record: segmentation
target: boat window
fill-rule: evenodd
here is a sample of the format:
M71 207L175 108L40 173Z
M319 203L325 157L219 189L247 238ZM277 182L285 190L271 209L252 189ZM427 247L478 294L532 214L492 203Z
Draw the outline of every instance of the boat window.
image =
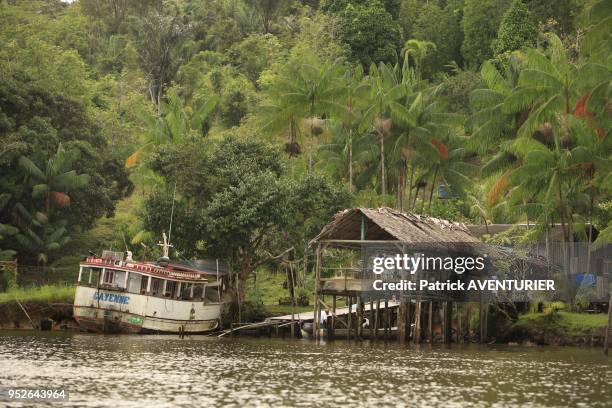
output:
M186 300L191 299L191 288L192 284L188 283L182 283L180 297L180 299Z
M164 294L165 297L168 297L173 298L175 295L178 285L179 284L175 281L167 281L166 284L166 290Z
M116 271L107 269L104 274L103 277L103 281L102 283L106 285L112 285L115 279L115 272Z
M113 284L113 286L120 288L125 288L125 278L126 272L124 271L115 271L114 274L115 274Z
M138 293L142 294L146 294L148 283L148 279L151 279L147 276L141 276L140 292Z
M195 284L193 294L193 298L197 300L199 300L203 298L203 291L204 287L203 284Z
M151 290L151 294L155 296L160 295L162 295L161 292L163 288L163 280L158 278L152 278Z
M143 276L139 274L131 272L128 276L128 284L126 290L131 293L140 293L140 291L142 287L142 281L145 281L145 290L146 288L146 278L143 278Z
M218 286L216 285L214 286L205 286L204 299L205 303L206 302L216 303L219 302L219 297Z

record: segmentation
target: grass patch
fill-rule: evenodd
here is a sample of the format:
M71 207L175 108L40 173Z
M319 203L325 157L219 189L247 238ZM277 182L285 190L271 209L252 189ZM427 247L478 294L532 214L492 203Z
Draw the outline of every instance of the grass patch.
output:
M570 335L582 335L605 328L608 320L607 315L602 313L598 314L580 313L560 311L560 312L550 314L538 313L530 313L520 316L517 325L537 326L541 329L553 327L561 330Z
M607 323L607 314L596 314L578 313L572 312L560 311L551 313L530 313L521 315L511 328L510 339L516 341L528 340L534 341L538 344L579 345L588 343L592 337L598 338L602 336L605 330Z
M12 289L7 292L0 293L0 304L12 303L16 299L23 303L34 302L63 303L73 303L75 292L75 286L59 285L45 285L40 287L18 288Z

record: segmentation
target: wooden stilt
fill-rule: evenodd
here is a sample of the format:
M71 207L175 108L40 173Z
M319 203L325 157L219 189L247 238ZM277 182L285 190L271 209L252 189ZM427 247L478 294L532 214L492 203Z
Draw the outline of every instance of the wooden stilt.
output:
M471 331L471 317L472 313L471 302L468 302L467 306L466 307L466 314L465 318L466 322L465 327L465 332L468 339L470 338L471 334L470 329Z
M313 327L313 335L315 340L319 340L320 336L320 303L319 299L320 293L320 274L321 268L322 248L320 243L318 243L316 251L315 278L315 301Z
M370 299L369 304L370 308L369 315L369 338L372 339L373 337L374 316L374 307L373 309L374 304L372 299Z
M407 298L406 305L406 310L405 321L406 329L405 331L406 341L410 341L411 335L412 324L410 323L412 322L411 317L411 303L410 298Z
M421 338L421 303L422 303L419 298L416 303L415 310L415 323L414 327L413 340L414 344L420 344Z
M434 338L433 317L434 308L433 305L433 301L429 301L428 304L429 308L428 315L428 331L429 343L433 345Z
M483 323L484 329L483 339L483 343L487 343L488 339L488 321L489 307L489 303L485 303L484 306L484 319Z
M375 319L374 324L375 337L377 340L379 332L380 314L380 299L377 299L375 315Z
M400 344L405 344L405 327L406 329L405 321L405 317L406 301L404 296L400 296L400 305L398 311L397 323L398 329L398 340Z
M357 307L356 336L358 339L362 339L363 319L363 302L361 296L357 296Z
M385 308L385 312L384 333L385 340L389 340L389 331L390 317L390 313L388 305L388 299L385 298L384 304Z
M457 343L458 343L462 342L463 332L462 321L461 304L457 302Z
M460 310L460 304L457 302L455 305L456 317L457 321L456 340L455 340L457 344L459 343L460 339L461 321Z
M347 340L350 340L351 336L352 322L352 298L351 296L347 296L348 309L347 320Z
M446 313L445 317L446 321L445 325L446 329L446 334L445 343L449 345L452 341L452 324L453 320L452 318L453 302L451 301L446 301Z
M335 335L336 323L336 318L337 300L337 296L333 294L332 301L332 311L331 326L332 327L328 328L328 332L330 333L329 338L333 339Z

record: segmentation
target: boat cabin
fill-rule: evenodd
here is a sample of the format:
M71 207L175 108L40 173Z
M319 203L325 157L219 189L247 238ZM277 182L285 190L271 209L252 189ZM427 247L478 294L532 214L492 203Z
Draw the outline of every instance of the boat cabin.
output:
M217 261L199 261L199 263L170 262L164 266L155 263L134 261L130 253L103 251L102 257L92 256L88 257L80 264L77 285L93 287L106 290L164 298L175 300L194 301L202 301L206 303L220 303L227 273L227 266Z

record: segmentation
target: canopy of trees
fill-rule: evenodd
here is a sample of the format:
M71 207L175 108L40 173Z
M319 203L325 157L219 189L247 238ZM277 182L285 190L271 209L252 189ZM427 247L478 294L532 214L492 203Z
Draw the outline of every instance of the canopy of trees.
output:
M73 1L0 1L0 255L45 265L67 254L70 238L93 227L101 217L112 216L118 201L130 195L129 222L117 226L118 245L128 246L139 256L146 246L152 252L160 232L168 229L171 204L176 196L172 239L179 257L219 256L231 261L243 281L258 266L293 247L299 257L313 234L337 210L350 205L382 205L474 223L524 223L534 226L516 239L540 239L554 222L562 224L567 239L594 240L598 230L600 243L612 236L610 105L611 73L611 8L608 0L430 0L254 1L238 0L148 1L81 0Z

